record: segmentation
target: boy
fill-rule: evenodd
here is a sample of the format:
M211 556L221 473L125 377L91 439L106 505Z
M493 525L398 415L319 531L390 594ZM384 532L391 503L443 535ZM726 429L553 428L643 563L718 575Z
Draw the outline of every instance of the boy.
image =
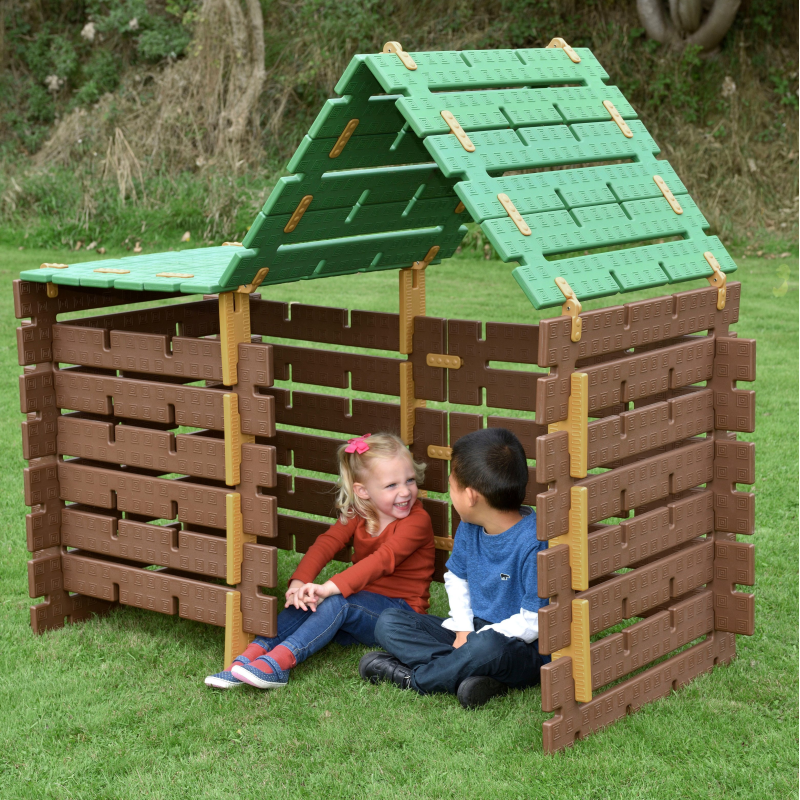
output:
M538 609L546 603L537 595L537 553L548 544L537 540L535 511L522 505L528 480L527 461L521 444L511 431L500 428L481 429L459 439L453 447L450 480L450 501L461 518L444 579L450 605L449 619L392 609L382 612L374 636L389 653L373 652L365 655L358 666L361 677L371 681L390 680L403 688L411 688L422 694L438 692L456 693L464 708L477 707L510 688L524 688L539 683L539 668L550 659L538 654Z

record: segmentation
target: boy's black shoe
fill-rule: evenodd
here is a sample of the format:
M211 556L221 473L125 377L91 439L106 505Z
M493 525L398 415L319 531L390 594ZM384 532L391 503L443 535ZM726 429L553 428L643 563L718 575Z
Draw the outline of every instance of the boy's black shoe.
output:
M412 670L389 653L381 651L373 651L363 656L359 663L359 673L362 678L376 684L382 681L389 681L403 689L411 688L411 678Z
M457 698L464 709L470 709L485 705L492 697L504 695L508 692L508 686L488 676L472 676L463 680L457 689Z

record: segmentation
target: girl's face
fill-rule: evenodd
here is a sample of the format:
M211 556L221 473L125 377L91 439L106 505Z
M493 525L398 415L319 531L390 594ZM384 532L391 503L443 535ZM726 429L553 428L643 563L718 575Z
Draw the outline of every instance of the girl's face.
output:
M391 459L380 458L370 461L370 472L360 481L353 484L354 492L363 499L371 501L378 513L380 532L392 521L405 518L409 515L418 495L418 489L415 478L415 474L411 459L399 453Z

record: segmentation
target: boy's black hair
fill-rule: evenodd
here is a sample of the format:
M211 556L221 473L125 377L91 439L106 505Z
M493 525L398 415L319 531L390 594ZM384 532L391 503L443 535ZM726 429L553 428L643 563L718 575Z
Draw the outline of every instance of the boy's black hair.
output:
M460 487L473 489L483 495L491 508L503 511L515 511L523 504L528 479L528 467L523 447L517 437L510 431L504 428L488 428L475 431L457 440L452 449L451 472Z

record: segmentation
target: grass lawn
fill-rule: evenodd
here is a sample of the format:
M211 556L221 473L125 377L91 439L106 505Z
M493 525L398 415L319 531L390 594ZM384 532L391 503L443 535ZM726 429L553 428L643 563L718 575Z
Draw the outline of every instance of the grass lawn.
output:
M737 277L744 286L739 334L758 339L758 428L752 439L757 442L756 634L738 639L739 659L554 757L542 754L540 691L514 692L475 712L464 712L451 696L420 697L389 686L371 686L359 680L355 666L365 649L331 646L295 670L288 688L267 693L247 689L225 693L207 690L202 677L221 668L223 629L124 607L106 617L34 638L29 627L20 422L11 281L21 269L72 258L76 254L0 248L1 365L8 371L0 389L4 462L0 500L0 792L1 798L327 798L620 798L796 798L798 759L797 675L798 585L798 257L775 260L741 259ZM428 314L459 318L524 322L538 318L510 275L511 267L497 262L463 259L428 269ZM268 291L269 298L396 311L396 274L388 272L286 285ZM281 591L298 556L280 553ZM433 613L447 612L442 587L435 587Z

